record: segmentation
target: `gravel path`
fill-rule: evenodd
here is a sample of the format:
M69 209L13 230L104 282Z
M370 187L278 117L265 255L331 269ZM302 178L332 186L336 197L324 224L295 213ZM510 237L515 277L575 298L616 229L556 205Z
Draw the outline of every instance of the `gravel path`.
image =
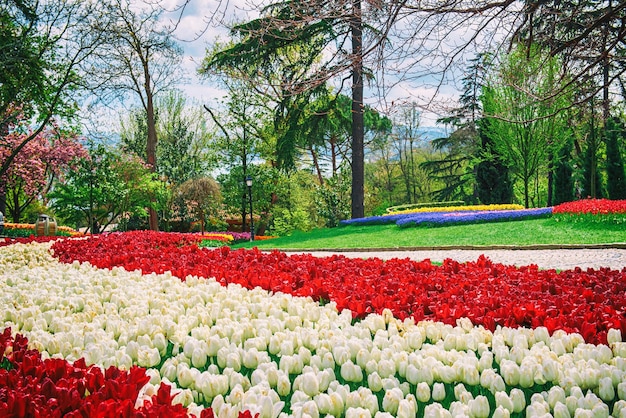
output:
M419 261L427 258L435 262L440 262L447 258L453 259L461 262L474 261L482 254L497 263L520 266L535 264L540 268L564 270L579 267L583 269L592 268L597 269L603 267L620 270L626 269L626 248L572 248L564 249L559 249L428 249L406 250L355 250L333 251L286 251L290 253L308 253L321 257L337 254L341 254L347 257L357 257L361 258L376 257L384 259L399 258L407 258Z

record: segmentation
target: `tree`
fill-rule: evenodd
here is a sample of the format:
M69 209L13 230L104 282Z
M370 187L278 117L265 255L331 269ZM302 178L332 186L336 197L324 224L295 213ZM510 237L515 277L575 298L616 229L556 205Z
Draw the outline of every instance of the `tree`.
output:
M69 171L62 182L58 183L49 195L51 203L57 214L67 221L84 226L88 230L94 223L105 228L111 224L133 215L146 216L148 206L157 209L166 202L166 189L141 159L133 155L106 149L102 144L90 150L90 158L82 160L78 169Z
M606 152L607 158L606 162L607 180L607 186L608 198L616 200L626 199L626 177L624 169L624 164L620 145L623 144L626 137L626 129L622 121L616 117L608 119L605 129Z
M507 166L512 169L512 174L521 182L523 189L523 199L525 207L530 207L531 191L531 181L537 181L541 169L547 166L548 156L560 148L564 140L567 124L565 116L561 111L572 101L565 95L553 95L561 88L557 75L561 68L558 59L545 59L545 53L535 45L527 49L525 45L519 45L509 56L500 69L499 78L486 87L482 98L485 115L489 121L486 134L492 139L496 151L502 155ZM552 100L537 101L535 97L552 97Z
M201 224L201 231L204 235L206 218L209 215L215 215L220 206L221 196L219 186L215 180L206 177L204 178L195 178L186 181L177 188L176 194L179 201L188 208L187 212L191 213Z
M23 212L37 199L45 196L52 186L54 180L62 177L66 170L74 168L78 160L87 156L87 152L79 142L77 135L72 132L65 131L56 125L41 132L25 144L15 156L7 171L0 178L0 193L6 194L6 203L13 222L20 222ZM0 164L12 155L15 148L19 147L33 133L25 125L11 127L10 133L3 137L5 147L0 147Z
M188 106L186 97L179 91L169 91L161 97L157 98L155 108L156 127L159 143L157 150L157 161L156 172L170 184L179 185L190 179L203 177L215 166L217 157L211 153L211 145L212 133L206 123L204 113L200 108ZM121 140L123 150L134 153L146 160L147 117L144 109L135 109L122 121Z
M255 72L296 47L303 47L305 67L308 71L306 77L295 80L285 80L292 95L323 86L329 80L348 71L352 80L352 143L351 147L352 169L352 217L364 216L364 98L363 93L364 57L373 50L364 45L364 29L371 26L364 23L368 19L384 23L370 25L382 29L369 32L376 38L378 34L386 32L386 23L394 19L397 12L395 3L370 2L365 9L361 0L331 2L284 2L271 4L263 9L261 17L234 27L231 32L239 38L237 43L212 56L206 63L207 67L229 66L249 69L246 74ZM336 51L324 56L323 51ZM351 52L346 51L349 42Z
M159 92L169 89L173 83L179 80L177 72L183 50L174 42L171 29L162 25L160 18L163 11L159 6L149 2L137 5L125 0L113 0L107 7L109 22L101 29L108 41L100 49L92 63L93 72L91 76L97 83L91 87L104 95L101 100L123 99L129 94L139 101L146 116L147 137L146 142L146 163L155 171L157 166L157 135L155 105L154 101ZM158 217L155 209L149 208L149 228L158 231Z
M554 193L554 205L575 200L574 199L575 185L573 176L572 157L572 140L568 139L559 152L555 166Z
M21 143L11 145L11 152L4 158L0 168L0 178L8 171L15 158L26 145L44 131L54 118L66 119L72 116L76 109L74 96L69 94L82 85L81 66L100 44L103 33L97 28L105 20L103 10L99 2L85 2L78 0L47 0L43 1L9 0L0 7L0 83L0 148L7 148L6 136L9 132L8 127L23 115L31 121L32 129L29 134L23 137ZM0 210L4 210L4 196L0 195Z

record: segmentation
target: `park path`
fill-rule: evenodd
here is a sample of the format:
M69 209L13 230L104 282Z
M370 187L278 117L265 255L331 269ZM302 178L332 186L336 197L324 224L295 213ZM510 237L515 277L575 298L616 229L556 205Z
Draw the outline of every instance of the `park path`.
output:
M295 251L287 250L287 254L300 253L308 253L320 257L329 256L333 254L341 254L347 257L363 258L374 257L383 259L400 258L407 258L418 261L429 259L434 262L440 262L447 258L461 262L476 261L482 253L494 262L509 265L522 266L534 264L543 269L553 269L564 270L579 267L583 269L592 268L596 269L604 267L619 270L626 269L626 246L620 244L617 248L561 248L539 249L506 249L496 248L474 249L421 249L399 250L359 250L307 251L301 250Z

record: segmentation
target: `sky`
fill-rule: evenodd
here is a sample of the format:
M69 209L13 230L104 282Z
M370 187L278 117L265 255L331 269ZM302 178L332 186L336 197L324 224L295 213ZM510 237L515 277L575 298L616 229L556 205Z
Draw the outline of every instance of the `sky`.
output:
M189 0L184 10L174 33L184 51L183 65L190 83L180 87L187 95L204 104L216 103L224 94L216 85L205 79L198 77L197 70L205 54L206 49L217 39L228 40L227 25L235 21L248 20L255 17L257 8L247 0ZM392 105L408 102L428 103L436 94L438 101L429 105L429 110L423 109L421 119L421 126L436 126L436 119L444 115L443 107L455 107L458 101L459 90L452 82L446 83L436 91L433 80L428 84L428 77L424 77L414 82L386 83L394 86L383 92L365 89L366 102L381 112L389 114ZM167 17L170 23L177 22L182 13L180 7L183 0L160 0L162 5L172 11ZM384 93L384 100L380 99Z

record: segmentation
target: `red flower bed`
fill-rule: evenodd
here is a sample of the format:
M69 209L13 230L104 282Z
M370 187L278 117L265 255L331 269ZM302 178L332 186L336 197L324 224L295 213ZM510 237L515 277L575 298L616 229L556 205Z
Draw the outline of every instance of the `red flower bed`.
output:
M140 269L145 273L170 271L182 280L188 275L214 277L223 284L237 283L248 288L260 287L272 291L335 301L339 309L349 308L356 318L388 308L401 319L411 316L417 320L430 319L452 324L459 318L465 317L493 331L497 325L514 327L521 326L533 327L546 326L551 333L557 329L581 333L588 343L606 343L606 334L609 328L621 329L622 335L626 335L626 268L621 271L607 269L569 270L558 273L553 270L539 270L536 265L520 268L493 263L482 256L476 262L462 263L446 259L442 266L434 266L427 260L416 262L408 260L352 259L341 256L318 258L307 255L288 255L280 252L263 253L258 250L230 250L227 246L214 250L201 249L194 245L180 246L188 235L148 232L109 235L90 240L65 240L53 244L54 253L62 262L87 261L100 268L124 267L128 270Z
M0 336L0 409L2 417L142 417L168 416L168 418L187 417L187 410L180 405L171 405L170 387L164 384L160 386L158 393L140 409L134 409L139 391L149 380L143 368L133 367L127 372L111 367L104 372L97 366L86 366L84 359L71 363L61 359L50 359L42 360L39 352L27 348L28 340L19 334L15 338L11 338L11 329L7 328ZM212 411L207 409L203 417L212 417Z
M592 214L596 215L601 214L626 214L626 200L591 199L584 199L575 201L563 203L554 207L553 210L553 214Z
M36 242L40 243L67 238L68 237L56 236L36 236L32 235L28 237L24 237L8 238L0 239L0 247L7 246L13 244L20 243L25 244L33 242Z

